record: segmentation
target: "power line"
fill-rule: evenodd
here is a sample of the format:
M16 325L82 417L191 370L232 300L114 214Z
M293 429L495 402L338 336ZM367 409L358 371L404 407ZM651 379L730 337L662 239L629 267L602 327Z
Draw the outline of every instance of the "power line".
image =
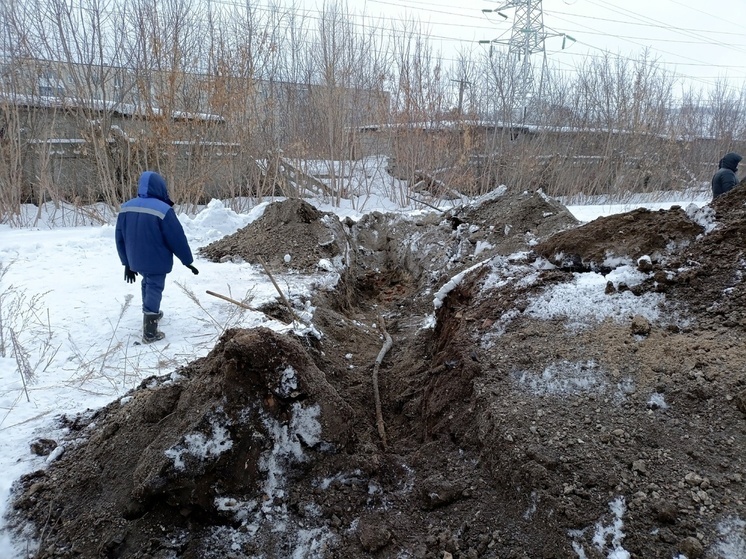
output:
M614 37L621 39L628 39L648 41L653 41L665 43L699 45L714 45L710 42L689 40L663 39L615 34ZM566 33L580 33L592 35L609 36L609 32L570 29L562 27ZM740 47L746 47L746 43L742 44L733 44L733 46Z
M684 75L676 72L672 72L672 75L676 78L680 79L685 78L693 82L698 82L710 86L715 86L717 82L712 82L706 80L710 79L715 80L720 80L721 76L705 77L693 77ZM556 71L558 70L567 74L577 75L578 68L567 63L557 59L553 59L553 63L559 64L567 67L567 70L561 70L557 68L552 68ZM602 58L602 57L595 55L587 55L592 58Z
M720 30L708 30L679 27L674 27L663 22L653 23L638 22L600 17L596 16L590 16L582 14L571 13L553 10L545 10L545 14L552 15L557 14L569 16L576 18L588 19L607 22L643 27L650 27L668 30L674 29L684 31L693 31L701 33L710 33L718 35L730 35L743 37L744 33L722 31Z
M663 66L682 66L693 67L716 68L731 69L729 68L746 69L746 65L737 66L699 63L678 63L655 60L653 63ZM560 55L565 54L572 56L577 56L601 59L605 57L598 55L594 55L586 53L581 53L571 52L567 49L563 50L550 51L554 54ZM587 43L580 43L591 48L605 53L610 54L599 47L596 47ZM630 60L637 61L637 59L632 59L625 57L621 57Z
M668 72L675 78L681 80L687 80L705 85L711 87L722 84L728 89L736 93L742 92L735 86L724 83L724 76L693 76L688 74L684 74L674 69L668 68L664 70ZM560 55L582 56L584 60L589 58L592 59L606 60L606 56L584 53L571 53L565 50L552 53ZM578 66L572 66L556 57L552 57L553 61L564 65L574 69L577 74ZM672 63L659 62L653 61L645 61L635 60L636 63L645 62L648 66L653 64L666 65L671 65ZM585 45L607 54L608 52L592 45ZM746 76L728 76L733 79L745 79ZM624 58L627 61L632 59Z
M718 19L721 23L724 19L718 16L715 16L711 13L705 12L705 11L694 8L676 0L667 0L670 2L688 9L694 12L705 15L714 19ZM722 33L725 34L742 35L742 33ZM694 30L697 31L699 30Z
M644 16L623 8L618 8L615 6L610 4L604 0L588 0L588 2L597 6L602 7L606 6L610 10L614 12L629 16L640 21L644 21L646 20L655 23L662 23L655 19ZM668 29L672 31L681 33L688 36L698 38L702 38L702 35L697 32L669 25ZM734 48L730 45L719 41L713 41L713 45L721 46L725 48ZM742 49L732 49L742 53L746 53L746 50Z
M666 63L669 64L675 64L693 66L712 67L712 64L701 60L695 59L679 54L660 49L655 49L656 51L676 57L684 60L688 60L696 64L686 63ZM615 34L604 33L599 30L579 24L580 26L603 35L621 39L621 37ZM577 41L578 43L600 51L604 52L606 50L582 41ZM626 41L634 44L643 48L648 48L648 46L630 39L626 39ZM735 68L739 68L739 66L728 65L723 67L728 68L730 67Z

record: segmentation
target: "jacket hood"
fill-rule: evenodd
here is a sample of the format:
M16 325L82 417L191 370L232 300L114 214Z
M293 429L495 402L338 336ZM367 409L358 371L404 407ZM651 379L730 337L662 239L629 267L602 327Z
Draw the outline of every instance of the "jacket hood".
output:
M166 183L162 176L155 172L149 171L145 171L141 176L138 183L138 196L144 198L156 198L172 206L173 204L169 197Z
M730 152L721 159L719 163L719 167L729 169L736 173L738 166L739 162L742 160L742 156L734 152Z

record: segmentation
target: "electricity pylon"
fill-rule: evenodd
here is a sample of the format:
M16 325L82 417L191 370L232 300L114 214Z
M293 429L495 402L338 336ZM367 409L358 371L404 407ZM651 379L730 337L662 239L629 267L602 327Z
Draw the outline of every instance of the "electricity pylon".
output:
M546 57L545 40L549 37L561 36L575 40L563 33L547 33L543 20L542 0L504 0L499 8L481 10L486 13L496 13L502 17L508 19L503 10L515 8L515 15L509 40L502 40L480 41L480 43L493 43L504 44L508 46L508 55L520 65L514 89L516 104L520 111L520 120L525 120L529 102L536 92L540 95L543 78L546 72ZM530 57L535 54L542 54L539 87L539 92L535 91L535 76Z

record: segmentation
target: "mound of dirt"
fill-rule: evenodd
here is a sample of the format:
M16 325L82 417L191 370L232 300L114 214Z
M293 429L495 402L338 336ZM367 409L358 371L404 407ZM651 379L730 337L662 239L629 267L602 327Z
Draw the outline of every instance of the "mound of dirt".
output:
M746 306L746 287L743 282L746 271L746 188L738 187L714 200L710 206L702 209L701 213L714 221L716 225L713 230L694 243L684 247L668 262L663 262L654 267L651 279L646 282L647 289L661 291L673 299L685 302L689 313L699 328L705 329L715 325L742 331L746 328L746 317L742 311Z
M630 259L635 262L640 258L646 256L653 262L658 262L688 246L703 232L703 227L691 220L682 208L674 207L669 210L651 211L644 208L634 210L625 214L599 218L583 227L562 232L539 244L535 248L536 253L546 258L551 262L563 268L572 268L578 271L609 271L619 265L619 259Z
M497 246L497 254L507 255L517 252L528 250L541 241L553 236L558 232L576 227L580 223L561 203L545 195L541 191L529 192L507 193L501 187L495 191L478 200L474 204L454 213L454 219L467 225L472 229L471 242L476 243L484 243Z
M345 243L346 235L337 215L322 212L303 200L297 198L269 204L261 217L235 233L199 249L201 255L215 262L238 259L254 264L259 264L262 259L272 271L279 271L291 269L306 272L316 271L320 260L329 260L340 259L345 253Z
M225 254L261 255L283 267L282 250L270 251L268 229L288 244L318 226L334 232L335 246L351 246L337 289L316 295L314 322L319 339L276 334L266 329L229 331L208 356L167 377L149 379L127 397L85 417L65 419L71 432L63 457L18 482L12 517L20 533L29 524L40 544L38 557L206 558L279 557L465 559L481 558L676 557L727 559L746 556L746 351L743 346L743 244L746 192L737 189L698 211L632 212L578 227L568 211L539 193L497 192L466 208L414 218L372 213L354 224L324 225L299 202L281 203L254 224L254 235L238 232ZM323 256L316 240L306 245L308 270ZM372 381L378 363L379 408ZM566 295L581 291L586 299L582 305ZM383 355L386 333L394 345Z
M284 476L300 477L305 461L315 454L334 455L347 447L351 434L352 410L325 378L298 341L260 328L251 331L229 330L206 357L168 377L147 379L136 392L70 425L77 436L90 436L86 443L65 453L50 470L36 472L23 481L30 486L15 504L29 518L49 527L39 557L140 557L144 556L227 557L235 555L234 540L219 538L222 528L236 525L268 522L287 505ZM283 557L283 542L270 539L241 549L259 553L262 545Z

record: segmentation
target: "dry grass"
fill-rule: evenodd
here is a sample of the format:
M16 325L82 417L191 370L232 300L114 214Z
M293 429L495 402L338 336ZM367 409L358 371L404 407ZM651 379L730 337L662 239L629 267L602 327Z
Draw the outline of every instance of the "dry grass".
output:
M182 283L177 281L176 284L187 297L199 310L202 316L194 317L198 320L209 326L212 331L209 335L205 334L205 339L200 343L206 345L209 349L213 346L217 339L228 329L238 326L242 321L248 309L243 307L249 307L253 298L252 289L248 290L241 299L237 299L233 296L231 286L227 284L228 295L231 299L235 299L240 302L243 306L236 305L226 302L223 308L221 308L222 316L216 316L202 304L199 298L189 287Z

